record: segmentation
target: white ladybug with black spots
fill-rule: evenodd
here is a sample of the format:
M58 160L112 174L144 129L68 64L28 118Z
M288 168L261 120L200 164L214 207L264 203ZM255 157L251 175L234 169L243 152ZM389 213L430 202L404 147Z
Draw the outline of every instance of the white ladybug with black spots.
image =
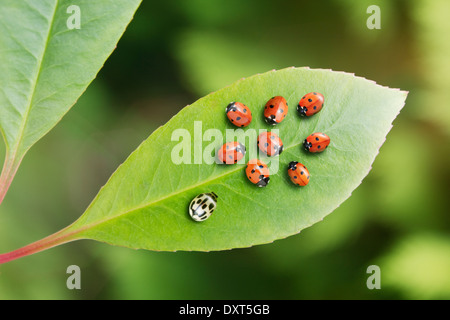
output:
M189 213L192 219L196 221L203 221L209 218L217 207L217 200L218 196L213 192L209 193L203 193L196 196L191 202L189 206Z

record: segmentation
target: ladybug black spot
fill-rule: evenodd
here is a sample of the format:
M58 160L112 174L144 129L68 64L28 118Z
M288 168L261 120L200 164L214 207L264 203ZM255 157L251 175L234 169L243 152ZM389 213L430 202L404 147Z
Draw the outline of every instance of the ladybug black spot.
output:
M274 108L274 105L270 105L270 108Z
M237 117L236 119L237 121L241 120L241 117Z
M299 173L302 175L305 173L302 171Z
M252 169L251 172L252 174L255 173L255 169Z
M268 143L264 143L264 146L267 147L268 147Z
M321 147L319 144L317 148L320 149Z
M297 176L294 176L294 179L297 179Z
M318 108L315 106L312 108L315 110Z
M283 109L279 109L278 111L279 113L283 113Z
M265 167L263 165L259 165L259 169L260 167L261 169Z
M309 102L312 102L312 99L308 99Z
M247 111L244 107L243 112L246 113L247 113Z
M319 141L319 138L317 137L314 139L317 141Z

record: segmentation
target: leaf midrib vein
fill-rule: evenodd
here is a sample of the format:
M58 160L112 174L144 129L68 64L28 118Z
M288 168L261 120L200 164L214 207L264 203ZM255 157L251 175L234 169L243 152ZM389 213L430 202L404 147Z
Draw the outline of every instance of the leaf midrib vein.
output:
M29 119L30 112L32 108L32 104L36 91L38 82L41 75L43 62L45 58L50 40L51 34L53 27L57 10L59 4L59 0L55 0L55 5L47 33L47 35L43 51L40 59L38 62L38 70L35 78L33 82L32 89L24 116L19 131L19 136L17 142L14 147L12 152L15 158L23 140L25 128L27 123Z
M223 174L216 176L215 177L190 186L167 195L158 199L133 208L127 211L122 213L118 213L117 215L105 218L87 225L79 228L78 232L82 232L93 228L97 226L110 221L127 215L132 213L154 205L155 204L161 202L170 198L177 195L200 186L235 173L242 169L242 167L238 167L240 168L233 169ZM296 143L284 149L285 151L301 145L301 143ZM92 206L84 213L87 214ZM76 222L73 224L76 225Z

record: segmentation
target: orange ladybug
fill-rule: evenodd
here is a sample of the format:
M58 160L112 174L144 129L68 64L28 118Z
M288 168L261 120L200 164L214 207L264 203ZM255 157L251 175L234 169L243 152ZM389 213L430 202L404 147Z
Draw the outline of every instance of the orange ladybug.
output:
M229 120L235 125L239 127L245 127L249 125L251 123L252 119L252 114L250 110L247 106L242 103L238 102L231 102L226 108L226 113Z
M275 125L281 122L286 116L288 112L288 104L285 98L281 96L275 96L270 99L266 104L264 110L264 116L265 120L268 124Z
M257 144L260 150L265 153L269 156L275 156L281 154L283 150L283 145L282 141L278 135L272 132L264 132L259 135L257 140Z
M247 164L246 171L246 175L251 182L259 187L266 187L270 180L270 173L267 165L262 161L257 159L252 159L254 160L250 160Z
M236 141L234 142L229 142L224 144L219 150L217 154L218 159L223 163L228 164L232 164L236 163L241 160L244 156L246 152L246 149L244 145Z
M302 164L296 161L293 161L289 163L288 172L288 174L292 182L297 185L301 186L305 186L309 183L310 179L310 175L308 169Z
M312 134L305 139L303 143L304 149L312 153L314 153L323 152L328 146L330 142L330 137L323 133L317 132Z
M302 116L306 116L308 117L313 115L317 113L322 109L324 102L324 96L320 93L315 92L311 92L302 97L302 98L299 102L297 108L298 113Z

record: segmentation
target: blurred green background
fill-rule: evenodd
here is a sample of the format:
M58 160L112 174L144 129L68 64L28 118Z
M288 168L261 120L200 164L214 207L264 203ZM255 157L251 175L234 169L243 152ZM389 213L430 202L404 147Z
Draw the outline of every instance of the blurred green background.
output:
M209 253L184 252L170 253L137 251L90 241L77 241L0 266L0 299L450 299L450 219L448 207L450 169L450 41L450 2L443 0L353 1L349 0L307 1L246 1L174 0L170 1L144 1L117 48L88 90L60 124L33 148L26 157L0 210L0 252L10 251L46 236L66 226L79 217L111 174L141 142L182 108L208 93L249 75L291 66L306 66L351 72L388 86L410 91L405 107L399 115L368 176L350 198L322 222L286 239L251 248ZM69 291L66 287L66 268L73 264L80 266L82 274L82 290ZM381 30L370 30L366 27L367 7L374 4L381 7ZM381 267L381 290L368 290L366 268L373 264Z

